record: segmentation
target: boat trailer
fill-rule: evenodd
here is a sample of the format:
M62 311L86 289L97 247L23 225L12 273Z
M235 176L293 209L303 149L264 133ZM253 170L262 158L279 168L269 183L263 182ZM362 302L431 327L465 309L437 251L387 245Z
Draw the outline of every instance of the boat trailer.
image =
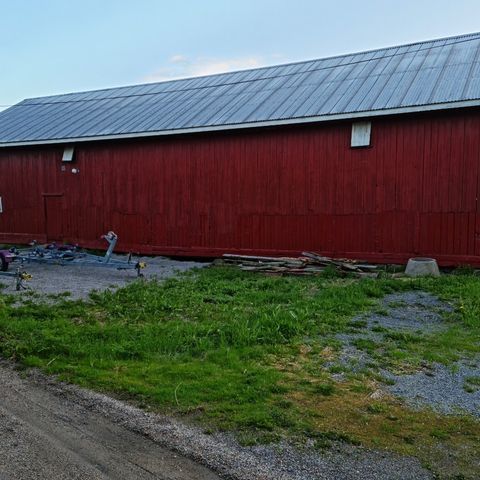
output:
M18 266L14 272L8 271L10 262L11 264L15 259L15 255L8 250L0 250L0 276L14 278L15 280L15 287L17 291L23 290L27 288L24 282L31 279L33 277L25 271L22 270L22 265Z
M135 270L138 277L143 277L142 271L147 265L143 262L136 262L132 260L132 254L130 253L127 260L123 260L112 258L113 252L118 240L118 235L111 231L101 237L106 240L109 245L104 257L85 252L77 245L52 243L45 246L39 246L36 241L32 242L30 248L19 249L14 247L7 252L11 257L4 258L1 253L6 251L0 251L0 259L2 263L2 267L6 265L5 272L9 265L12 261L20 261L22 265L29 262L58 265L66 266L65 265L83 267L114 268L118 270Z

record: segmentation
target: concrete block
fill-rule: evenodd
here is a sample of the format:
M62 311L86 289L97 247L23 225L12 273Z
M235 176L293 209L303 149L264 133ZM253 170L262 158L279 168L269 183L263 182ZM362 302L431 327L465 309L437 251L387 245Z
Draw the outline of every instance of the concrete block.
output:
M417 277L427 276L440 277L440 272L436 260L431 258L410 258L407 264L405 272L406 276Z

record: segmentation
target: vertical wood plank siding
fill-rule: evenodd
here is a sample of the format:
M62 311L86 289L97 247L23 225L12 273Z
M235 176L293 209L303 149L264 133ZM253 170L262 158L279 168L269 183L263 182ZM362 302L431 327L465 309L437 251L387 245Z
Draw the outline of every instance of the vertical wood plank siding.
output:
M330 255L354 257L382 262L403 261L413 255L435 256L443 265L463 263L480 264L479 166L480 154L480 111L461 111L450 113L377 119L372 122L372 147L350 149L351 122L299 127L161 138L145 140L76 144L76 161L62 169L63 146L0 149L1 194L4 210L0 215L0 242L47 241L45 196L58 194L63 200L54 202L62 211L63 239L94 247L102 246L99 236L111 229L120 236L119 249L159 254L210 256L230 252L296 255L303 250L313 250Z

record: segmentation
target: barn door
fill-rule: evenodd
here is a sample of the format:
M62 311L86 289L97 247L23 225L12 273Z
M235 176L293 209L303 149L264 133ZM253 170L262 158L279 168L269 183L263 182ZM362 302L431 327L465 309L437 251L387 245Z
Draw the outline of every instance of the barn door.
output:
M63 228L62 217L63 195L44 195L45 217L45 225L47 241L58 241L63 240Z

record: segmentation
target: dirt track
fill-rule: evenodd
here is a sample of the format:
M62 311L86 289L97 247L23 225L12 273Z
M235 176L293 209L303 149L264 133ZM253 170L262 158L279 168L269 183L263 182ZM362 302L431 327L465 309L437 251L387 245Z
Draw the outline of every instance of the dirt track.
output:
M67 479L139 479L211 480L221 478L206 468L161 446L143 435L135 433L121 425L64 397L57 396L39 386L24 380L10 368L0 365L0 480Z
M23 375L18 373L10 362L0 361L0 480L78 480L119 479L221 480L215 471L232 480L414 480L430 480L434 475L422 468L416 459L340 444L327 451L299 451L285 444L270 446L241 447L230 434L208 434L171 418L144 412L113 398L58 381L35 370ZM202 465L212 466L212 471Z

